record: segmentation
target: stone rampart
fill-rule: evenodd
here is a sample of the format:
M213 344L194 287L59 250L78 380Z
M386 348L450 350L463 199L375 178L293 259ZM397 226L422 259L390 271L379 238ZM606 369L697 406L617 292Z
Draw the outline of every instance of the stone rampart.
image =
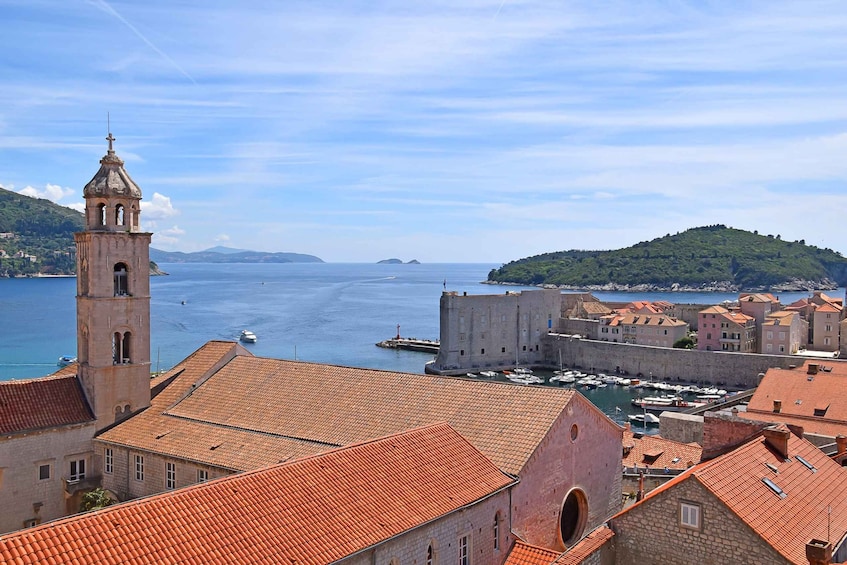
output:
M788 368L792 365L800 365L804 360L797 357L761 354L753 354L677 349L609 342L576 338L570 335L550 334L542 338L542 349L550 367L558 366L559 350L564 365L590 371L626 374L632 377L669 381L705 383L747 389L758 386L760 374L765 373L771 367Z

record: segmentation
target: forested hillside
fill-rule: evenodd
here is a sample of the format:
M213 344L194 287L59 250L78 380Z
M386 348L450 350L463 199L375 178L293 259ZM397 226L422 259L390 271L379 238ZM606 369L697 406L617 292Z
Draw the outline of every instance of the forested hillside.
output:
M0 251L0 276L13 276L39 274L73 274L75 267L73 233L84 228L84 218L83 214L69 208L55 204L45 199L32 198L0 188L0 234L4 234L0 240L0 248L5 254ZM27 256L21 257L13 257L21 253Z
M733 290L802 290L812 288L824 289L847 283L847 259L833 250L807 246L803 240L792 242L782 240L779 234L762 235L720 225L689 229L684 232L640 243L628 248L610 251L589 251L575 250L549 253L514 261L491 271L488 278L490 282L559 286L565 288L583 289L600 288L675 290L710 289Z

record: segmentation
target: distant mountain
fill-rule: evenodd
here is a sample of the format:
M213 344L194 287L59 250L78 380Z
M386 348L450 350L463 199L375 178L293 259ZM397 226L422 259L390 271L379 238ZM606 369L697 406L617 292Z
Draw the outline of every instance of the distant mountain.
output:
M264 252L237 250L226 248L224 252L211 250L217 248L193 253L175 252L168 252L152 248L150 250L150 259L158 263L323 263L322 259L312 255L282 252Z
M396 258L389 258L391 259L386 259L378 261L377 264L420 264L420 262L415 259L413 259L405 263L400 259Z
M590 251L576 250L548 253L511 262L489 272L488 282L544 286L548 285L571 289L606 290L659 290L782 291L836 288L847 283L847 259L833 250L807 246L803 240L793 242L783 241L779 235L761 235L720 225L695 228L614 251Z
M216 246L205 250L202 252L207 252L227 254L231 254L247 252L250 250L231 248L223 246Z

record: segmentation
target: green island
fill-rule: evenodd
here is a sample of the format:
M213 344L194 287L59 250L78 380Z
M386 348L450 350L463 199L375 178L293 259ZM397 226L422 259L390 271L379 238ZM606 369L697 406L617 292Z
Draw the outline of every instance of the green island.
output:
M601 251L575 250L547 253L510 262L490 272L486 282L493 284L512 284L556 287L575 290L688 291L785 291L836 288L847 283L847 259L836 251L806 245L804 240L784 242L780 235L766 235L727 227L721 224L695 228L640 243L624 249Z

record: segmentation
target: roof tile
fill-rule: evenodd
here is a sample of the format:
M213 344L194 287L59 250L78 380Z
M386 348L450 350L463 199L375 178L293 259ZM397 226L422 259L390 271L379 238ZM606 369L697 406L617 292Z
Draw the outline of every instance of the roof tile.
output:
M0 433L6 434L90 422L94 419L75 374L61 371L57 375L20 381L0 381Z

